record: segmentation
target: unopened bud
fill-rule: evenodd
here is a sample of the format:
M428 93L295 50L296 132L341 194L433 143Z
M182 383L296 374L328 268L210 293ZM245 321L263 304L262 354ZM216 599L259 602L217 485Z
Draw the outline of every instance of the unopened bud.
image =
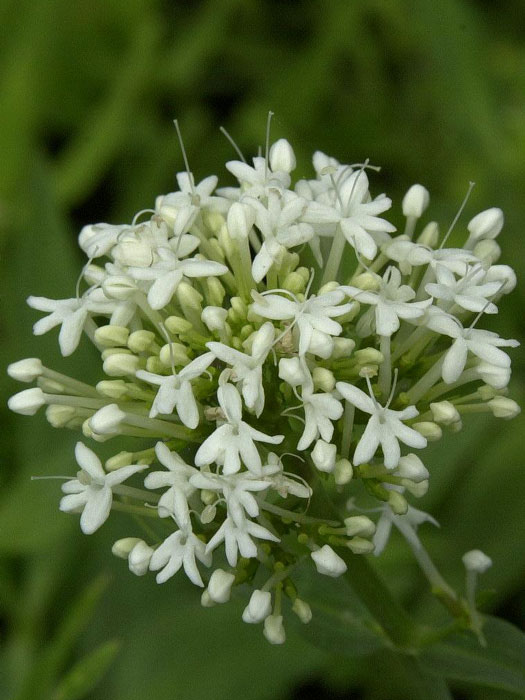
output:
M420 235L417 239L417 244L428 246L435 249L439 239L439 225L435 222L429 222L423 229Z
M133 464L133 453L126 451L122 451L105 461L105 468L107 472L113 471L120 468Z
M142 330L132 332L128 339L127 344L131 351L135 353L148 352L154 345L156 336L152 331Z
M408 479L401 479L401 485L405 488L416 498L420 498L424 496L428 492L429 482L428 480L423 480L419 482L414 482Z
M134 574L138 576L144 576L148 571L151 558L155 550L142 540L140 540L133 548L130 552L128 558L128 562L129 570Z
M360 365L373 365L380 364L384 361L384 357L382 353L374 348L369 347L354 351L354 357Z
M315 564L318 573L332 577L338 577L345 573L347 569L347 565L344 561L330 546L325 544L323 547L311 553L311 556Z
M103 372L109 376L120 377L129 375L134 376L141 365L138 357L132 354L126 353L114 353L105 358L103 364Z
M496 238L503 228L504 220L504 215L501 209L494 207L478 213L467 225L471 240L492 239Z
M226 293L224 287L220 281L217 277L210 277L206 279L207 296L208 304L216 306L221 306L223 302Z
M330 473L334 470L336 458L336 445L334 444L328 443L321 439L318 439L311 454L312 461L317 468L321 471Z
M205 589L202 593L200 601L202 606L206 608L214 607L215 605L214 601L211 598L209 594L208 589Z
M187 354L187 347L181 344L172 342L163 346L160 351L159 358L164 367L171 367L172 363L176 365L185 365L189 363L190 359Z
M77 416L75 408L70 406L54 405L49 405L46 409L46 418L52 427L57 428L62 428L67 426L67 424Z
M351 339L345 338L335 337L333 345L332 358L334 359L349 358L351 355L355 347L355 341Z
M429 473L419 457L412 453L401 457L395 472L401 477L416 483L429 479Z
M399 515L405 515L408 509L408 504L406 500L402 494L394 490L390 490L388 496L388 503L390 507L394 514Z
M7 372L10 377L20 382L29 383L38 378L42 373L44 368L43 368L41 360L37 358L27 358L10 364L7 368Z
M430 408L434 421L445 425L449 425L461 419L458 411L452 403L448 401L439 401L441 402L430 403Z
M291 386L295 387L305 382L306 378L300 361L298 357L291 358L281 358L279 361L279 366L278 377Z
M477 391L478 395L482 400L487 402L493 398L498 395L497 390L490 386L485 384L479 387Z
M134 281L129 277L122 275L123 276L112 275L104 280L102 283L102 288L106 296L110 298L125 301L131 298L135 294L137 289Z
M482 380L484 382L495 389L500 390L506 387L510 381L511 371L510 367L501 367L484 362L479 362L476 366L476 371Z
M227 217L227 225L228 231L232 239L238 239L236 240L246 239L255 222L255 212L251 206L238 202L234 202L230 207Z
M409 188L402 201L402 209L404 217L411 217L420 218L428 206L429 202L429 192L425 187L419 184L415 184Z
M54 379L51 379L45 376L41 376L37 378L37 385L44 393L55 394L60 394L65 393L66 389L64 384Z
M478 242L475 246L473 250L474 255L482 261L484 268L494 264L501 256L501 248L495 240L489 239L485 239Z
M481 574L483 573L492 566L492 560L480 550L474 549L464 554L462 558L463 563L467 571L472 571Z
M352 282L354 286L364 291L374 291L378 289L381 282L381 278L377 275L373 273L369 272L364 272L355 277Z
M216 506L212 504L208 504L202 511L200 515L200 519L202 524L209 524L215 519L216 515Z
M484 281L484 283L495 281L501 282L502 284L501 292L507 294L513 291L516 286L517 282L516 274L510 266L506 265L492 265L487 271Z
M335 387L336 382L333 373L329 370L325 368L321 367L315 367L313 370L312 375L314 386L317 389L328 393L333 391Z
M201 311L201 305L203 298L201 294L193 287L188 283L183 281L177 286L176 295L178 300L183 308L186 307L190 309Z
M354 537L348 541L346 546L355 554L367 554L373 552L375 545L369 540L362 537Z
M208 592L212 601L219 604L228 602L231 595L231 589L235 579L235 575L220 569L215 569L212 574L208 586Z
M429 441L436 441L442 438L442 430L440 426L436 423L431 421L421 421L423 422L414 423L411 427L418 432Z
M130 552L138 543L142 541L140 538L132 537L128 537L117 540L113 545L112 548L112 553L119 558L123 559L127 559Z
M336 485L342 486L350 482L353 477L353 468L351 462L347 459L343 458L336 461L335 467L333 472Z
M311 608L308 603L297 597L296 597L292 606L292 610L298 617L302 623L307 624L311 621L312 617L312 612Z
M270 167L273 172L282 171L280 172L290 173L296 168L296 158L291 144L285 139L279 139L270 147L269 157Z
M373 521L365 515L359 515L355 516L351 516L344 519L347 537L353 537L357 535L365 538L369 538L375 533L376 527Z
M285 642L286 638L282 615L270 615L264 619L264 628L263 633L265 637L270 644L277 645L283 644Z
M224 329L228 313L227 310L221 307L213 306L208 306L203 309L201 316L201 319L210 331L220 331Z
M126 415L116 404L110 404L98 410L89 420L89 424L94 433L101 435L109 435L117 433L121 422L125 419Z
M174 315L167 318L164 323L165 326L168 331L176 335L186 333L193 328L192 324L187 320L179 316Z
M285 279L283 283L283 288L286 289L295 294L299 294L304 293L306 285L304 278L296 271L295 271L288 274Z
M97 383L96 388L97 392L104 396L114 399L119 400L126 396L128 393L128 389L126 383L120 379L118 380L103 380Z
M41 406L46 405L46 399L41 389L37 387L32 388L21 391L9 398L8 403L9 409L22 415L35 415Z
M270 615L271 611L271 593L268 591L264 591L256 589L252 593L248 605L244 610L242 616L243 621L247 623L255 624L260 622Z
M512 399L502 396L497 396L489 401L488 400L488 405L494 416L498 418L511 419L517 416L521 411L520 406Z

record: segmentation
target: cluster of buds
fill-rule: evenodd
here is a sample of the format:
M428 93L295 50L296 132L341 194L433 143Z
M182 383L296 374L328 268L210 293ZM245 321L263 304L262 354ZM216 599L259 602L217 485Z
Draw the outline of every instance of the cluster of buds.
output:
M146 534L119 539L112 548L136 576L155 571L157 583L164 583L182 569L193 584L203 588L201 601L206 607L227 602L234 588L252 591L242 619L248 623L263 623L265 637L273 644L285 641L283 613L287 607L306 624L313 614L294 584L294 569L307 561L322 575L336 577L346 572L345 557L382 552L393 524L405 536L434 584L438 575L418 541L417 526L432 517L408 504L426 493L430 475L416 451L461 429L466 414L485 412L511 419L520 409L506 394L511 370L506 348L518 345L478 326L516 285L512 268L497 263L501 251L495 239L504 225L501 209L487 209L471 219L463 248L445 247L452 227L442 236L435 221L417 229L430 200L422 185L411 186L403 200L404 234L382 216L393 204L387 195L370 195L367 163L346 165L317 151L312 158L316 178L291 182L296 160L291 145L281 138L250 164L242 160L225 163L239 185L217 189L218 179L212 175L197 184L189 168L177 175L178 191L157 197L154 209L139 212L130 225L95 224L83 227L78 241L87 258L74 298L56 300L31 296L28 305L47 314L33 326L36 336L58 326L61 355L72 355L84 334L101 353L101 380L93 386L46 367L35 357L10 364L10 377L37 385L14 395L8 403L12 411L31 416L43 406L50 425L82 431L85 441L77 443L75 454L80 471L64 483L60 510L79 514L82 532L93 534L115 510L135 516L135 527L147 518ZM103 465L92 446L118 437L126 439L128 449L115 454Z

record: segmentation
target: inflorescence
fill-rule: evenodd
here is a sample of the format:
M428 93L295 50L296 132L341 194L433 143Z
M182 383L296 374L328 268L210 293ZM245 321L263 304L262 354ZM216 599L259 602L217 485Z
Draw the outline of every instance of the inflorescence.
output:
M138 213L131 225L96 224L83 227L78 242L88 258L75 297L59 300L30 296L28 305L47 314L33 326L36 336L58 326L61 355L72 355L84 333L101 353L102 375L95 387L46 367L37 358L25 359L8 366L10 377L37 385L11 397L10 409L31 416L43 405L50 425L80 430L91 447L79 441L74 452L80 471L64 483L60 510L80 514L81 531L89 535L101 527L113 510L128 513L148 535L124 537L112 547L137 576L153 570L162 584L182 568L192 583L204 589L201 601L206 607L228 601L233 587L251 585L252 593L242 619L249 623L264 622L264 634L271 643L284 642L283 610L285 601L303 623L311 619L311 608L298 594L293 569L309 559L321 574L337 577L348 569L343 556L382 552L394 525L406 538L434 589L453 610L459 599L437 571L417 537L417 527L432 517L408 504L407 496L420 497L428 490L429 474L417 452L449 431L460 431L465 414L486 412L511 419L520 409L506 394L511 371L506 349L519 344L478 327L516 285L513 269L497 263L503 212L492 207L471 219L463 248L448 248L436 222L430 222L415 234L430 197L422 185L411 186L401 204L406 223L403 235L383 217L393 202L385 195L370 195L367 163L346 166L318 151L312 156L316 178L290 183L296 163L291 144L281 138L250 164L243 159L225 163L239 185L216 190L218 178L211 175L196 185L185 156L186 170L177 174L179 191L157 197L154 209ZM467 572L466 608L473 629L477 623L473 594L476 575L491 565L487 556L475 549L463 557ZM120 436L128 447L102 463L92 446Z

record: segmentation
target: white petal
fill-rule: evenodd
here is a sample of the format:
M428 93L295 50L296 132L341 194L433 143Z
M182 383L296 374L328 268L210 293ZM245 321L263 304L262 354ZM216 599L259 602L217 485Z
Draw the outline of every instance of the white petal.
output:
M85 506L80 519L80 525L84 534L91 534L97 530L107 519L111 510L112 498L112 492L108 485L98 489L90 489L88 500Z

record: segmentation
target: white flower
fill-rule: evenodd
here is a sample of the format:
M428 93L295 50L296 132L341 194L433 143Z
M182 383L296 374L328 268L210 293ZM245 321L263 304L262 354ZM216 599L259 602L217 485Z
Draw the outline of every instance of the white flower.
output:
M240 396L236 388L229 383L218 388L217 395L220 407L226 417L226 422L219 426L204 442L198 449L195 459L195 464L200 467L215 462L223 466L223 473L227 475L239 472L241 465L241 459L249 470L256 474L260 474L262 465L259 453L255 445L255 441L273 444L280 444L284 438L284 435L269 436L257 430L242 420L242 405Z
M392 469L398 465L400 458L400 451L399 440L410 447L419 448L425 448L428 442L422 435L402 422L417 416L419 412L415 406L410 406L399 412L382 406L373 398L351 384L338 382L336 386L340 394L348 401L362 411L371 415L364 432L355 450L353 464L359 465L369 461L375 454L379 445L381 445L385 467Z
M268 165L263 157L258 156L253 159L253 167L241 161L230 161L226 163L226 167L238 180L241 185L244 194L256 198L267 197L274 190L282 192L288 188L290 184L290 177L287 172L279 171L274 172ZM225 196L233 194L230 189L226 190L222 189L218 191Z
M244 622L252 624L256 624L262 621L271 614L271 593L268 591L264 591L256 588L252 593L248 604L244 610L242 616Z
M407 512L403 515L397 515L387 506L380 509L382 513L377 525L375 534L373 539L374 549L374 555L379 556L383 551L388 541L393 524L400 531L405 538L413 547L420 548L421 544L417 534L417 529L419 525L425 522L429 522L439 528L439 523L430 515L409 505Z
M77 462L81 468L77 478L63 484L62 491L67 494L60 500L60 510L67 512L82 512L80 523L82 531L86 534L92 534L105 522L109 515L113 498L113 489L132 475L147 468L147 465L131 465L122 467L106 474L97 456L81 442L77 442L75 449L75 455Z
M230 517L226 517L219 529L207 544L205 552L210 553L220 544L224 541L227 561L232 567L236 566L239 552L243 558L252 558L257 556L257 547L251 537L278 542L279 538L274 535L268 530L262 526L248 519L243 518L239 526Z
M274 320L290 320L297 329L299 334L298 348L300 356L311 350L312 342L316 342L316 336L320 336L329 343L329 352L326 357L330 356L333 345L332 336L339 336L342 331L342 325L332 318L344 315L354 308L355 303L339 304L345 298L342 290L336 290L316 296L312 295L302 303L295 298L289 299L279 294L257 295L251 307L252 311L260 316Z
M420 218L428 206L429 202L429 192L425 187L419 184L416 184L411 186L405 195L402 201L402 209L404 217L413 217Z
M331 473L335 467L337 448L335 444L328 443L323 440L317 440L314 448L311 454L312 460L317 469L321 471Z
M307 449L314 440L320 436L325 441L329 443L333 435L334 428L332 422L339 419L343 413L343 407L340 401L335 398L332 393L314 393L314 386L312 378L305 363L303 363L303 370L307 376L307 380L302 386L301 394L305 415L305 425L303 433L297 445L297 449L301 451Z
M463 328L462 324L454 317L446 314L435 314L430 317L427 324L431 330L451 337L455 340L445 355L442 370L442 376L444 381L449 384L455 382L461 375L465 367L469 351L484 362L505 369L510 368L511 361L509 356L498 348L503 347L519 347L519 341L512 339L506 340L501 338L495 333L490 331L472 328Z
M210 342L206 345L214 356L232 367L231 379L235 382L239 382L246 407L255 411L256 416L260 415L263 409L265 396L262 380L262 366L272 346L274 339L274 325L267 321L251 338L251 354L243 353L222 343L216 342Z
M413 320L423 316L425 309L432 303L431 299L418 302L413 302L416 293L409 285L401 285L401 274L397 268L390 266L385 272L380 283L380 287L377 292L365 291L353 286L344 286L340 288L350 297L354 298L361 303L368 304L375 307L374 317L371 316L372 309L363 316L358 323L357 330L360 335L369 335L371 331L371 320L375 321L375 328L378 335L385 336L390 336L400 328L400 319Z
M347 571L347 566L343 559L328 545L325 544L323 547L311 553L311 556L319 573L325 575L332 577L339 577Z
M212 557L206 551L206 545L189 529L181 529L167 537L161 545L156 549L151 558L150 565L150 570L155 571L161 570L156 577L157 583L162 584L177 573L182 566L190 581L196 585L203 587L204 585L196 563L196 558L206 566L211 566Z
M170 415L176 406L181 423L194 430L199 424L199 414L191 383L192 380L200 376L214 360L214 355L209 352L196 358L177 373L173 373L167 376L159 375L143 370L136 371L136 377L148 383L159 386L158 390L150 411L150 417L154 417L159 414Z
M265 637L270 644L277 645L283 644L286 640L286 636L283 621L282 615L268 615L264 621L264 628L263 633Z
M75 351L79 343L83 329L90 318L90 313L110 316L114 309L114 304L111 300L101 301L93 301L88 294L81 298L63 299L55 300L42 297L29 296L27 300L28 305L35 309L49 313L49 315L36 322L33 327L34 335L42 335L58 325L61 325L59 336L59 345L63 356L69 356Z
M215 211L226 212L227 204L223 198L211 195L219 180L215 175L209 176L196 185L192 173L179 172L176 176L180 191L171 193L157 197L155 204L155 208L159 215L173 227L175 237L189 231L201 209Z
M465 275L456 281L453 273L443 265L438 264L435 268L437 282L426 284L425 289L430 296L443 301L456 304L467 311L476 312L482 312L492 314L497 313L498 309L495 304L489 302L488 298L497 293L501 288L501 282L495 281L485 282L486 272L480 264L467 268Z
M149 489L155 489L169 487L161 496L158 503L158 512L160 517L173 516L180 528L185 527L189 522L188 498L195 492L195 488L190 482L190 477L199 473L197 469L185 463L183 459L176 453L170 451L166 444L158 442L155 447L155 451L158 461L169 471L157 471L148 473L143 484Z
M462 558L463 563L467 571L472 571L481 574L483 573L492 566L492 560L479 549L475 549L464 554Z
M235 575L219 568L213 571L208 586L208 592L211 599L214 603L221 604L229 601L231 594L231 589L235 579Z
M116 243L120 234L131 227L124 225L113 225L104 223L88 225L83 227L78 237L79 245L89 258L96 258L106 255Z

